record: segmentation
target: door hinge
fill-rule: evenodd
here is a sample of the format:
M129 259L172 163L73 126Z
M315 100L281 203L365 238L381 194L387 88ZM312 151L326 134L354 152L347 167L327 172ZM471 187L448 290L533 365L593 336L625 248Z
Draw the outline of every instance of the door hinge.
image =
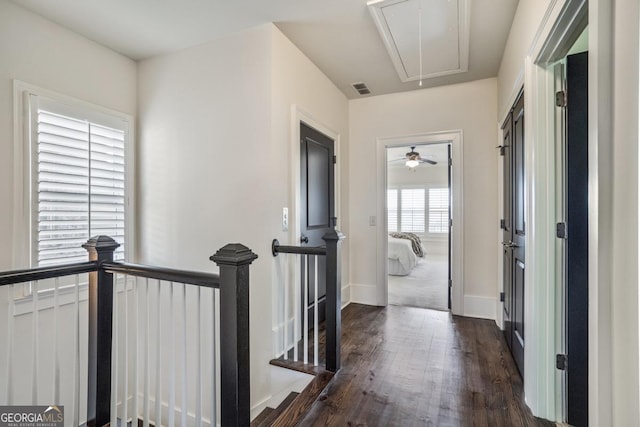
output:
M505 294L504 292L500 292L499 296L500 302L504 302L505 300Z
M452 286L452 282L451 278L448 282L449 287L451 288Z
M452 166L453 163L451 158L449 158L448 161L448 165L451 166Z
M556 369L565 371L568 367L568 359L567 355L563 354L557 354L556 357Z
M499 146L495 147L499 149L499 154L500 156L504 156L506 151L506 146L501 145Z
M333 157L333 164L337 164L337 157L335 154Z
M556 224L556 237L562 239L566 239L567 237L567 228L566 223L562 222Z
M453 219L450 219L449 222L449 226L452 227L453 227Z
M555 95L555 103L557 107L566 107L567 105L567 96L565 91L557 91Z
M500 219L500 229L503 230L506 228L506 224L505 219Z

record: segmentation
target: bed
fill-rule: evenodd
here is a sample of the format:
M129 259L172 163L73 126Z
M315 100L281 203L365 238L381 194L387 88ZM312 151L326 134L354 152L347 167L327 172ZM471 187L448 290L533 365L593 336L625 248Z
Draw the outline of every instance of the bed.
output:
M388 275L404 276L408 275L417 264L418 258L412 248L412 244L410 240L388 236Z

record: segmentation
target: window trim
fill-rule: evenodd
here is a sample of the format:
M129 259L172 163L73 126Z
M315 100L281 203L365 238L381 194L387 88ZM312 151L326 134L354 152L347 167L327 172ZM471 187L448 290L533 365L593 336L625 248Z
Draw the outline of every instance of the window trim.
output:
M130 237L126 239L125 250L127 261L136 261L136 196L135 166L136 160L135 120L134 116L49 90L18 80L13 80L14 180L13 208L12 269L33 268L33 196L33 161L32 157L35 129L32 129L32 107L29 98L33 95L56 102L76 111L81 110L84 117L88 119L96 118L96 115L107 115L125 122L125 154L126 158L125 167L125 233ZM15 297L31 297L30 285L17 286ZM104 123L103 117L100 122Z

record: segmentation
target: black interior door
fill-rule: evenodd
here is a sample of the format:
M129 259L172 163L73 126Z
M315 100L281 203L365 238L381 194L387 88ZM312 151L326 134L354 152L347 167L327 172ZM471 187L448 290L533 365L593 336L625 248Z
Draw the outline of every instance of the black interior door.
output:
M525 303L525 243L526 239L525 224L525 155L524 96L522 92L518 97L513 108L503 125L503 144L502 149L504 169L504 180L503 184L504 198L504 208L502 225L504 302L503 314L505 330L505 338L521 375L524 371L524 353L525 331L524 311Z
M569 424L580 427L588 425L588 249L588 52L567 56L567 104L566 111L567 133L566 158L567 256L566 276L567 316L567 420Z
M524 318L525 296L525 249L526 235L525 212L525 150L524 95L520 95L514 107L513 114L513 225L513 237L512 244L513 258L512 262L513 270L513 291L512 322L513 328L511 349L516 363L522 376L524 369L525 323Z
M510 245L513 240L513 212L512 173L513 152L512 141L513 116L510 112L502 127L503 137L501 152L503 159L503 218L501 222L502 232L503 256L503 314L505 338L510 349L512 345L513 318L512 320L513 293L513 254Z
M334 141L330 138L302 122L300 128L300 152L301 232L301 246L324 246L322 236L330 229L334 227L336 222L334 200ZM318 278L319 322L323 321L325 317L325 299L326 293L325 260L323 256L315 257L311 255L305 263L305 257L301 257L302 284L308 283L308 299L304 300L304 288L301 293L303 300L302 308L307 311L310 317L309 326L312 327L313 311L313 304L315 296L316 272L317 267Z

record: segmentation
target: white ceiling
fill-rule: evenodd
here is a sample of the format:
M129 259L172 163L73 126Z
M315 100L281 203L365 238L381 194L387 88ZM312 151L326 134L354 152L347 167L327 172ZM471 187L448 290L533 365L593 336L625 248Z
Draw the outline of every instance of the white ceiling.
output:
M367 7L366 0L119 0L10 0L17 4L99 43L136 60L175 51L207 42L225 35L271 21L320 68L350 99L360 97L350 84L364 81L374 95L418 89L418 82L402 83ZM496 76L518 0L470 0L470 38L468 71L424 80L423 88L474 80ZM443 0L423 0L423 14L428 14L429 3ZM434 57L423 56L423 62L431 68ZM417 18L405 25L416 26Z

